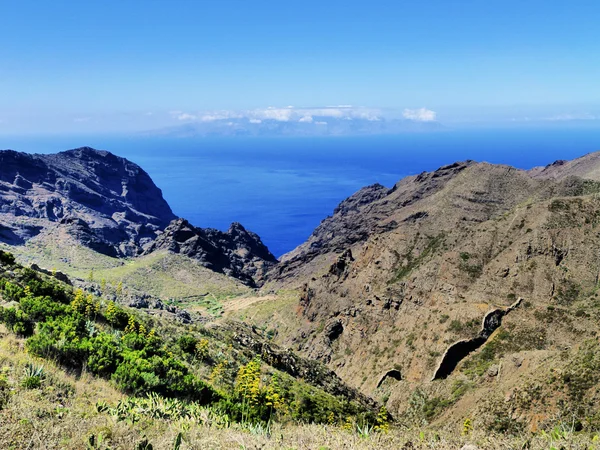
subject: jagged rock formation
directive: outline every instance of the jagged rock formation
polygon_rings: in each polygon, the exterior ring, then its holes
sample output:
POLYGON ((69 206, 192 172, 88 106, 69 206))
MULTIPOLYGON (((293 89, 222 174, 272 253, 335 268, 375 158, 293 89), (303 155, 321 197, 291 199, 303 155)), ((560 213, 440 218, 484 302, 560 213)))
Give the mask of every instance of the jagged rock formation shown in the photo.
POLYGON ((267 270, 278 262, 256 234, 246 230, 240 223, 233 223, 226 232, 209 228, 205 229, 194 227, 182 218, 172 221, 168 226, 146 250, 146 254, 162 249, 186 255, 199 261, 208 268, 235 277, 251 285, 261 282, 267 270))
POLYGON ((27 154, 8 150, 0 151, 0 240, 10 244, 20 244, 58 223, 64 225, 78 241, 100 252, 115 256, 136 255, 141 248, 155 237, 155 233, 166 226, 175 216, 148 174, 136 164, 107 152, 85 147, 50 155, 27 154))

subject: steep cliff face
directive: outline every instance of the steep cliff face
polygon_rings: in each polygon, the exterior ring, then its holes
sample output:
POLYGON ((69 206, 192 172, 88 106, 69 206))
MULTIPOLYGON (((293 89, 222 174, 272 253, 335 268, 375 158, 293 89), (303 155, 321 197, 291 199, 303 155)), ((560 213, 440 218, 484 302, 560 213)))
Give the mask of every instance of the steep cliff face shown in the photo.
POLYGON ((0 152, 0 240, 10 244, 21 244, 30 238, 58 223, 68 227, 71 233, 83 243, 101 252, 115 256, 134 255, 140 252, 141 248, 155 237, 156 232, 166 226, 175 216, 148 174, 136 164, 107 152, 86 147, 51 155, 26 154, 8 150, 0 152))
POLYGON ((240 223, 233 223, 226 232, 208 228, 204 229, 195 227, 183 219, 176 219, 168 226, 146 250, 146 254, 163 249, 176 253, 180 253, 200 261, 204 266, 213 270, 239 279, 252 286, 261 283, 267 270, 278 262, 256 234, 248 231, 240 223))
POLYGON ((19 245, 38 235, 44 239, 62 240, 67 245, 80 244, 107 255, 119 257, 146 254, 163 249, 195 258, 208 268, 234 277, 253 287, 262 281, 264 274, 277 261, 257 235, 247 230, 239 223, 235 223, 225 232, 213 229, 196 228, 183 219, 177 219, 164 199, 161 191, 142 168, 127 160, 107 152, 85 147, 56 154, 42 155, 21 153, 9 150, 0 151, 0 241, 13 245, 19 245))

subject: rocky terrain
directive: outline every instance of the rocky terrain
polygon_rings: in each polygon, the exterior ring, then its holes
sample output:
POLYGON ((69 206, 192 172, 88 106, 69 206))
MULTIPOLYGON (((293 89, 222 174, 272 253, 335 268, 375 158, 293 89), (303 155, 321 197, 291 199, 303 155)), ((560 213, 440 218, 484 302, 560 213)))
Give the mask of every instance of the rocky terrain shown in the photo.
POLYGON ((475 405, 483 405, 492 397, 513 399, 504 406, 521 425, 535 427, 564 412, 556 392, 566 385, 554 386, 540 397, 552 398, 542 414, 533 401, 524 408, 510 393, 522 389, 523 380, 538 387, 550 383, 552 370, 562 373, 584 339, 597 339, 596 299, 600 267, 600 234, 596 231, 600 221, 600 154, 595 153, 570 162, 558 161, 548 166, 525 171, 506 166, 469 161, 456 163, 428 173, 405 178, 390 189, 377 185, 364 188, 340 204, 303 245, 281 258, 281 263, 269 272, 269 288, 296 288, 301 292, 297 310, 300 330, 277 335, 280 342, 329 365, 343 379, 365 393, 385 401, 394 414, 407 415, 419 391, 426 397, 419 401, 445 404, 429 416, 445 423, 480 411, 475 405), (458 397, 453 386, 469 386, 458 397))
POLYGON ((208 228, 204 229, 195 227, 182 218, 172 222, 146 249, 144 253, 150 253, 162 249, 188 256, 199 261, 208 268, 239 279, 252 286, 263 281, 264 276, 268 269, 278 262, 256 234, 246 230, 240 223, 233 223, 226 232, 208 228))
POLYGON ((52 255, 60 255, 59 272, 36 268, 44 274, 64 277, 76 272, 74 283, 101 298, 117 300, 157 320, 177 319, 179 326, 203 326, 201 333, 225 340, 249 358, 258 355, 273 368, 295 378, 301 378, 329 394, 349 398, 371 409, 383 404, 397 421, 409 427, 429 426, 455 433, 468 425, 483 433, 535 433, 558 426, 592 434, 598 427, 600 392, 599 298, 600 267, 600 152, 527 170, 472 161, 459 162, 403 179, 390 188, 376 184, 362 189, 344 201, 314 231, 308 241, 277 261, 257 236, 236 222, 226 231, 198 228, 173 215, 157 189, 141 168, 106 152, 81 149, 49 156, 0 152, 1 207, 2 241, 13 245, 19 261, 52 263, 52 255), (73 256, 49 244, 48 235, 61 242, 74 242, 116 258, 102 259, 82 253, 73 256), (81 278, 88 271, 94 272, 87 281, 81 278), (125 280, 124 293, 116 294, 125 280), (117 257, 130 256, 126 263, 117 257))
POLYGON ((0 239, 11 244, 20 244, 56 224, 64 225, 83 243, 100 252, 118 255, 132 255, 139 252, 139 248, 152 239, 157 231, 165 227, 175 216, 150 177, 137 165, 106 152, 93 150, 87 147, 51 155, 34 155, 9 151, 0 151, 0 227, 0 239))
POLYGON ((0 151, 0 241, 12 245, 21 245, 40 234, 42 239, 54 240, 63 237, 66 245, 81 244, 105 255, 124 257, 146 254, 159 249, 168 249, 197 259, 209 268, 243 280, 247 284, 253 285, 262 278, 263 274, 276 260, 256 235, 246 230, 239 224, 233 224, 227 232, 193 227, 174 215, 159 189, 144 170, 134 163, 105 151, 85 147, 48 155, 27 154, 8 150, 0 151))

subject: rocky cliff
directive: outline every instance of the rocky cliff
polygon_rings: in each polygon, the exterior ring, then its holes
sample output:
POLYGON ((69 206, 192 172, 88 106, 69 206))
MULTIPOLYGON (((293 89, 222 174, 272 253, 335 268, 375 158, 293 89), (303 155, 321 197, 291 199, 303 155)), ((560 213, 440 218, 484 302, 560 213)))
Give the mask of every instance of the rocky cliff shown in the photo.
POLYGON ((62 224, 82 243, 103 253, 117 256, 136 255, 141 248, 155 237, 155 233, 166 226, 175 216, 148 174, 136 164, 107 152, 85 147, 51 155, 26 154, 8 150, 0 152, 0 239, 10 244, 20 244, 55 224, 62 224))
POLYGON ((85 147, 78 149, 47 155, 21 153, 10 150, 0 151, 0 241, 12 245, 20 245, 40 234, 46 239, 63 240, 65 245, 81 244, 106 255, 118 257, 146 254, 159 249, 165 249, 197 259, 208 268, 233 276, 252 286, 262 279, 264 272, 277 261, 257 235, 246 230, 241 224, 233 223, 227 232, 194 227, 182 219, 177 219, 164 199, 161 191, 143 169, 130 161, 107 152, 85 147))
POLYGON ((258 235, 247 230, 239 223, 233 223, 226 232, 210 228, 196 228, 183 219, 176 219, 168 226, 146 250, 146 254, 158 250, 165 249, 175 253, 180 253, 200 261, 204 266, 213 270, 239 279, 251 286, 261 283, 267 270, 276 264, 277 260, 263 243, 258 235))

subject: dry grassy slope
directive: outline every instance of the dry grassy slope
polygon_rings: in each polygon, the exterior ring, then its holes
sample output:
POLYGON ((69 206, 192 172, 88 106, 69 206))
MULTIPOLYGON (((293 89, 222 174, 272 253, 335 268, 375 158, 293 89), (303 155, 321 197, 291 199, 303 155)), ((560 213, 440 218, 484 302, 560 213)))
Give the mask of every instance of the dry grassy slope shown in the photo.
MULTIPOLYGON (((510 306, 517 298, 524 298, 523 305, 505 317, 501 331, 508 332, 512 343, 511 351, 493 361, 504 368, 491 391, 505 394, 549 366, 559 367, 568 358, 560 352, 596 335, 597 324, 593 311, 600 266, 600 238, 597 226, 600 221, 600 201, 595 194, 599 185, 573 177, 564 167, 558 176, 552 168, 533 174, 504 166, 468 163, 458 171, 427 174, 402 180, 390 194, 344 214, 339 212, 325 222, 341 222, 347 227, 368 223, 375 232, 348 246, 353 256, 340 257, 339 236, 321 227, 306 244, 287 256, 273 286, 296 286, 302 289, 300 314, 304 320, 301 330, 277 338, 311 357, 327 362, 344 380, 369 394, 389 399, 388 406, 396 413, 406 410, 409 395, 418 387, 447 396, 457 379, 474 385, 454 406, 456 413, 449 413, 457 421, 490 395, 487 377, 464 377, 464 364, 478 355, 471 355, 447 380, 430 382, 438 362, 451 343, 477 335, 484 314, 493 308, 510 306), (390 381, 378 389, 377 384, 388 371, 395 368, 401 371, 402 382, 390 381), (397 225, 392 230, 381 226, 394 220, 397 225), (327 239, 337 243, 328 247, 327 239), (580 311, 591 313, 587 318, 580 311)), ((572 162, 578 173, 595 173, 596 168, 572 162)), ((600 158, 587 156, 594 164, 600 158)))
MULTIPOLYGON (((460 449, 466 444, 476 444, 480 449, 521 448, 527 438, 492 436, 478 429, 468 437, 457 432, 443 433, 423 429, 407 430, 394 428, 387 434, 373 433, 367 438, 343 430, 337 426, 320 425, 272 424, 272 436, 261 433, 253 433, 234 424, 228 427, 192 424, 185 421, 169 421, 158 419, 147 419, 134 424, 127 421, 116 421, 112 416, 96 411, 96 402, 101 401, 113 404, 125 397, 108 382, 85 373, 78 376, 65 371, 52 363, 32 358, 23 351, 24 342, 7 333, 0 325, 0 346, 1 378, 7 382, 9 397, 6 390, 0 389, 1 408, 0 413, 0 449, 89 449, 89 436, 102 437, 103 445, 96 448, 117 449, 134 449, 145 437, 156 450, 171 450, 179 432, 183 431, 183 449, 226 450, 237 448, 272 450, 307 449, 327 448, 332 450, 351 449, 373 450, 409 448, 446 450, 460 449), (27 389, 21 385, 26 363, 45 366, 46 378, 39 389, 27 389)), ((593 448, 590 436, 570 436, 555 444, 573 448, 593 448)), ((530 449, 548 449, 548 441, 539 436, 530 441, 530 449)))

